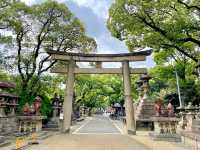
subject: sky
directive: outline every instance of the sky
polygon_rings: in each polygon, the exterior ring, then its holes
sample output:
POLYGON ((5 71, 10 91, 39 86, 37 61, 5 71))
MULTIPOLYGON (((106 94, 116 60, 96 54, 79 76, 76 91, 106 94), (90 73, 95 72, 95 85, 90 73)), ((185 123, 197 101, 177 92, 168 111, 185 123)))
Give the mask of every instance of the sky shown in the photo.
MULTIPOLYGON (((129 51, 128 50, 124 42, 122 42, 112 36, 106 26, 106 21, 108 17, 108 11, 111 5, 114 0, 57 0, 58 2, 65 3, 72 13, 82 21, 85 26, 87 35, 94 38, 96 40, 97 44, 97 53, 126 53, 129 51)), ((131 63, 131 66, 136 68, 143 67, 149 67, 147 68, 154 66, 154 61, 153 63, 152 57, 148 57, 146 62, 135 63, 131 63)), ((25 2, 26 4, 31 5, 43 1, 41 0, 20 0, 25 2)), ((105 67, 110 66, 115 67, 119 67, 119 64, 115 63, 110 63, 105 65, 105 67)))

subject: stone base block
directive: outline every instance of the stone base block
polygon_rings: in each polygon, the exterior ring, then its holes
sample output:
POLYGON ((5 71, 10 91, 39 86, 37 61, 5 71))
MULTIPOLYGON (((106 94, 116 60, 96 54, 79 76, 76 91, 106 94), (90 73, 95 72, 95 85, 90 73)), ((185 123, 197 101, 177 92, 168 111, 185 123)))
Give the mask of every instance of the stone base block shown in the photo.
POLYGON ((137 120, 136 123, 136 130, 145 131, 152 131, 154 128, 153 122, 151 121, 147 121, 137 120))
POLYGON ((52 121, 51 119, 48 123, 42 126, 42 129, 46 131, 59 131, 60 129, 59 124, 59 120, 54 121, 56 120, 52 121))
POLYGON ((177 134, 158 134, 154 132, 150 132, 149 134, 150 138, 151 136, 153 140, 157 141, 161 141, 176 142, 181 142, 181 136, 177 134))
POLYGON ((136 131, 132 130, 128 130, 127 133, 130 135, 136 135, 136 131))
POLYGON ((7 139, 3 136, 0 136, 0 147, 6 146, 10 144, 10 142, 6 140, 7 139))
POLYGON ((199 150, 200 148, 200 141, 193 139, 189 137, 182 136, 182 142, 186 148, 187 147, 188 149, 195 150, 199 150))
POLYGON ((62 133, 67 134, 71 133, 70 132, 70 128, 68 129, 66 129, 62 131, 62 133))
POLYGON ((187 146, 188 148, 189 149, 193 149, 191 150, 195 149, 193 150, 199 150, 200 148, 200 134, 195 132, 190 132, 184 131, 182 132, 181 133, 182 138, 182 142, 186 148, 187 146))
POLYGON ((6 136, 11 135, 17 131, 17 121, 15 117, 13 117, 7 116, 9 117, 0 117, 0 135, 6 136))

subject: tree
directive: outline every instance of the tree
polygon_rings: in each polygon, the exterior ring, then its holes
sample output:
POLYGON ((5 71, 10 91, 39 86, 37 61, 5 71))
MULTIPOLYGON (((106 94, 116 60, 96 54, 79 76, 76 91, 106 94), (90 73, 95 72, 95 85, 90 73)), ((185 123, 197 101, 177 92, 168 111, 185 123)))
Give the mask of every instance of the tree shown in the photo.
MULTIPOLYGON (((1 0, 0 3, 0 30, 3 29, 7 29, 9 21, 8 21, 10 17, 13 12, 12 10, 11 12, 10 6, 13 1, 14 4, 14 0, 1 0)), ((5 60, 6 60, 5 56, 4 55, 5 53, 2 49, 0 52, 0 67, 3 68, 6 66, 5 60)), ((4 35, 3 36, 4 32, 0 32, 0 44, 7 42, 8 42, 9 38, 9 37, 4 35)))
POLYGON ((176 82, 175 67, 179 77, 180 92, 182 101, 187 106, 188 102, 192 102, 194 105, 199 104, 199 94, 200 96, 199 87, 200 89, 199 83, 196 82, 196 77, 192 73, 193 68, 192 65, 194 64, 186 64, 184 73, 182 67, 183 64, 179 63, 175 63, 174 66, 170 65, 166 66, 160 65, 155 66, 154 68, 150 69, 149 74, 153 77, 150 81, 150 86, 151 96, 154 97, 161 97, 166 101, 164 102, 169 102, 171 99, 175 106, 179 106, 179 100, 177 92, 177 86, 176 82))
MULTIPOLYGON (((82 24, 69 10, 64 4, 61 4, 51 0, 49 0, 43 3, 31 6, 28 6, 23 3, 16 1, 12 2, 9 6, 9 10, 13 11, 8 17, 4 17, 0 18, 3 23, 7 25, 7 31, 11 32, 12 39, 11 44, 4 43, 4 49, 9 47, 9 54, 12 53, 12 56, 16 58, 17 69, 19 73, 22 87, 22 91, 27 91, 27 95, 35 96, 38 90, 39 89, 35 88, 43 73, 49 70, 56 62, 49 60, 50 56, 45 53, 46 50, 65 51, 71 51, 73 50, 86 52, 94 50, 96 47, 96 42, 91 38, 86 36, 84 28, 82 24)), ((7 37, 7 35, 4 36, 7 37)))
POLYGON ((102 82, 97 80, 93 77, 89 75, 79 75, 76 81, 75 88, 75 93, 76 97, 75 104, 82 105, 84 104, 87 107, 91 110, 96 107, 100 107, 104 105, 103 99, 102 86, 102 82), (101 103, 98 102, 101 101, 101 103))
POLYGON ((113 36, 121 40, 125 40, 129 50, 140 47, 152 47, 159 56, 164 56, 165 60, 170 57, 171 58, 175 58, 178 56, 183 55, 188 58, 189 58, 195 62, 199 62, 200 32, 200 21, 199 23, 200 15, 200 1, 196 1, 190 0, 186 1, 180 0, 165 0, 159 1, 137 0, 116 0, 112 5, 109 12, 108 27, 111 32, 113 36))
POLYGON ((0 68, 0 81, 10 81, 10 76, 7 74, 9 73, 7 73, 3 70, 0 68))
MULTIPOLYGON (((96 108, 105 108, 105 107, 114 105, 115 103, 119 103, 122 107, 124 104, 124 92, 123 88, 122 77, 119 75, 78 75, 75 84, 75 104, 81 106, 79 105, 84 105, 83 104, 91 109, 96 108)), ((134 76, 133 75, 131 79, 132 89, 132 95, 135 100, 137 98, 137 94, 135 84, 135 80, 138 79, 134 76)))
MULTIPOLYGON (((41 97, 42 101, 41 112, 42 114, 47 116, 51 115, 53 109, 52 106, 52 101, 51 101, 54 96, 55 93, 62 96, 64 95, 64 90, 61 85, 65 82, 65 77, 58 75, 50 76, 52 75, 42 75, 40 79, 35 87, 37 90, 37 95, 41 97)), ((27 95, 26 91, 22 91, 21 88, 20 84, 21 84, 20 76, 18 74, 17 76, 13 76, 9 77, 12 79, 9 79, 13 81, 16 83, 16 87, 14 91, 17 94, 21 93, 20 94, 20 99, 18 109, 20 113, 25 103, 27 103, 32 104, 35 97, 34 95, 27 95)))
POLYGON ((11 13, 12 15, 12 11, 10 9, 11 3, 13 3, 16 1, 12 0, 1 0, 0 3, 0 29, 4 29, 8 27, 8 24, 7 26, 8 20, 7 20, 9 17, 11 13))

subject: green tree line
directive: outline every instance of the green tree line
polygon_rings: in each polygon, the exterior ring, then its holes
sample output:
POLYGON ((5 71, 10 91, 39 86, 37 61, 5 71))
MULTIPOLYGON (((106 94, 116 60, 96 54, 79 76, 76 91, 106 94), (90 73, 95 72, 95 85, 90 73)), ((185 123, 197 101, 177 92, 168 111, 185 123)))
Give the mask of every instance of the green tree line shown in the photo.
POLYGON ((200 53, 200 1, 196 1, 190 0, 186 1, 182 0, 164 0, 160 1, 138 0, 116 0, 109 9, 109 17, 107 21, 107 25, 113 36, 125 42, 130 51, 135 51, 133 50, 149 47, 153 48, 153 58, 156 64, 157 65, 148 71, 153 78, 150 84, 151 86, 151 94, 155 96, 156 95, 166 99, 175 99, 178 104, 178 101, 175 73, 176 70, 180 80, 180 90, 182 99, 186 104, 191 101, 194 104, 199 104, 199 87, 199 76, 197 66, 199 62, 200 53))

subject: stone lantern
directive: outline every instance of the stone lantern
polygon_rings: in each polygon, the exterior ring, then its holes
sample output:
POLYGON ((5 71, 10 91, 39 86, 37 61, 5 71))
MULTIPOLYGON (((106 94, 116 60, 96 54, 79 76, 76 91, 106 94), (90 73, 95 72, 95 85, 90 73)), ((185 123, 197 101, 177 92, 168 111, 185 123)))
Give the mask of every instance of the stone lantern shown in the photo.
POLYGON ((52 104, 53 106, 53 119, 56 119, 58 115, 58 111, 60 103, 59 105, 59 98, 57 94, 58 93, 55 93, 52 104))
POLYGON ((142 88, 143 90, 143 94, 144 94, 142 99, 145 100, 149 99, 148 98, 149 86, 149 80, 152 78, 147 74, 143 74, 142 76, 141 74, 140 80, 144 81, 143 82, 142 88))
POLYGON ((138 100, 139 98, 139 101, 142 100, 143 92, 142 86, 143 82, 142 80, 138 80, 136 83, 137 89, 139 96, 138 100))
POLYGON ((13 97, 12 101, 11 99, 11 105, 10 103, 11 109, 10 117, 11 116, 15 116, 16 114, 15 115, 16 108, 18 105, 18 97, 16 96, 17 97, 13 97))
POLYGON ((136 111, 136 126, 138 130, 143 130, 144 126, 147 130, 151 130, 153 127, 153 122, 151 118, 151 117, 155 116, 154 106, 154 102, 152 101, 147 101, 148 97, 149 85, 149 80, 152 78, 148 75, 146 74, 142 74, 144 75, 141 75, 140 80, 136 82, 137 86, 137 90, 139 93, 139 98, 140 100, 137 106, 136 111))
POLYGON ((4 110, 6 106, 5 107, 5 103, 4 98, 1 98, 0 101, 0 117, 5 117, 6 115, 5 114, 5 110, 4 110))

